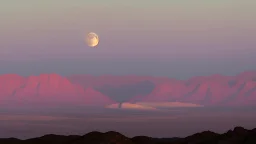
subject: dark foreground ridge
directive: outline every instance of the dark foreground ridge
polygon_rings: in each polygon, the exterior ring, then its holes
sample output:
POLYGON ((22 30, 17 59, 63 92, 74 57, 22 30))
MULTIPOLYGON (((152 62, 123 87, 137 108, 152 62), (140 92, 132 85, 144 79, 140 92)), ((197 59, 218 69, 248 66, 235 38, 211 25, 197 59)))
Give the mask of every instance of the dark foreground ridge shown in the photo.
POLYGON ((117 132, 111 131, 105 133, 97 132, 91 132, 85 135, 81 136, 72 136, 50 135, 46 135, 41 137, 24 140, 21 140, 13 138, 0 139, 0 144, 256 144, 256 128, 251 130, 247 130, 242 127, 235 127, 234 129, 227 132, 223 134, 218 134, 210 131, 206 131, 199 133, 183 138, 165 138, 161 139, 148 137, 144 136, 138 136, 131 138, 129 138, 117 132))

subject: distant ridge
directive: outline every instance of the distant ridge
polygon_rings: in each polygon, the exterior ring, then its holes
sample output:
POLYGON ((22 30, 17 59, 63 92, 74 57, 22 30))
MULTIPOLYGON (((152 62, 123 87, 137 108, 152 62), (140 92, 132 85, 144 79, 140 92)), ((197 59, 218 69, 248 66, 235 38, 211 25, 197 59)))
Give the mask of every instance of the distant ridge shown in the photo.
POLYGON ((24 140, 20 140, 15 138, 4 138, 0 139, 0 144, 221 144, 256 144, 256 129, 248 130, 241 127, 236 127, 232 130, 230 130, 225 133, 221 134, 216 133, 209 131, 200 132, 184 138, 153 138, 145 136, 138 136, 131 138, 129 138, 117 132, 111 131, 103 133, 94 131, 86 134, 82 136, 74 135, 67 136, 57 135, 49 134, 51 135, 45 135, 41 137, 24 140))
POLYGON ((180 80, 162 77, 136 76, 113 76, 109 75, 101 76, 79 75, 75 75, 64 77, 57 74, 43 74, 35 76, 29 76, 25 77, 15 74, 8 74, 0 75, 0 103, 2 106, 7 104, 14 105, 25 105, 28 103, 34 104, 38 106, 43 105, 46 103, 50 106, 66 104, 69 104, 104 107, 116 103, 122 103, 126 102, 131 103, 145 103, 158 102, 162 103, 171 102, 187 103, 206 106, 256 106, 256 71, 247 71, 234 76, 214 75, 193 77, 187 80, 180 80))

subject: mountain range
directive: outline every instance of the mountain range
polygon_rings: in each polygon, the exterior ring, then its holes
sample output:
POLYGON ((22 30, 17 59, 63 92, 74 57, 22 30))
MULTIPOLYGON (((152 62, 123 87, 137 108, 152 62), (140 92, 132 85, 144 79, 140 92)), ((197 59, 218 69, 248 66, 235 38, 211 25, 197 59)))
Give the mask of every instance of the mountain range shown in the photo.
POLYGON ((232 130, 230 130, 225 133, 221 134, 209 131, 200 132, 184 138, 153 138, 145 136, 138 136, 131 138, 129 138, 117 132, 113 131, 109 131, 104 133, 95 131, 86 134, 82 136, 74 135, 67 136, 59 135, 55 135, 51 134, 40 137, 23 140, 18 139, 14 138, 4 138, 0 139, 0 143, 7 144, 256 144, 256 129, 248 130, 241 127, 236 127, 232 130))
POLYGON ((61 76, 57 74, 43 74, 36 76, 26 76, 26 77, 15 74, 8 74, 0 75, 0 105, 25 105, 29 103, 37 106, 46 104, 49 106, 74 104, 78 105, 95 106, 108 106, 117 103, 128 103, 132 104, 151 103, 164 103, 181 103, 205 106, 256 106, 256 71, 247 71, 234 76, 213 75, 209 76, 201 76, 193 77, 187 80, 180 80, 164 77, 136 76, 115 76, 107 75, 99 76, 83 75, 61 76))

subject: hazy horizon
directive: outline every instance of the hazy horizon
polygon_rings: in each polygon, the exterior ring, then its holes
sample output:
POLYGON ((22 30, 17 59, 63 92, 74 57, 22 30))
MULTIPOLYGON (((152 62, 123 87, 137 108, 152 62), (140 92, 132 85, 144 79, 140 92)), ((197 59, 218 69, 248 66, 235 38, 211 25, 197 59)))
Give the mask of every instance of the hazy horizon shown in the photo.
POLYGON ((130 75, 145 76, 162 77, 166 77, 184 80, 194 77, 199 76, 208 76, 217 74, 229 76, 233 76, 247 71, 255 71, 254 65, 254 61, 249 58, 248 59, 238 60, 235 61, 230 59, 225 61, 221 60, 198 60, 191 66, 192 62, 188 60, 175 61, 165 60, 161 60, 155 61, 151 59, 149 60, 124 60, 108 59, 103 61, 95 60, 66 59, 50 59, 46 60, 16 61, 0 61, 1 67, 0 74, 16 74, 24 76, 34 75, 38 75, 46 73, 55 73, 63 76, 78 75, 91 75, 95 76, 106 75, 123 76, 130 75), (176 65, 177 61, 179 62, 179 65, 176 65), (239 65, 239 68, 233 66, 239 65), (214 64, 215 61, 218 65, 214 64))

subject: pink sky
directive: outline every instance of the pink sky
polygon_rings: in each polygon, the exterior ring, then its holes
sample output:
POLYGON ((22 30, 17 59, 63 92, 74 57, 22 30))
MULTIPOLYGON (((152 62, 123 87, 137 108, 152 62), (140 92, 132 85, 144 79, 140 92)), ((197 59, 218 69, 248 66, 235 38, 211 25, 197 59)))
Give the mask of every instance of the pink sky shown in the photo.
MULTIPOLYGON (((251 0, 241 1, 237 0, 205 1, 201 0, 194 2, 190 1, 182 2, 177 0, 171 1, 160 1, 158 2, 151 0, 137 2, 133 0, 123 3, 113 0, 107 2, 103 1, 78 1, 74 2, 63 0, 37 2, 30 0, 23 2, 17 0, 10 2, 1 2, 0 7, 0 61, 42 61, 46 66, 50 64, 44 60, 51 58, 65 63, 69 60, 92 61, 89 65, 95 65, 95 63, 111 63, 110 59, 120 61, 129 61, 133 60, 142 61, 154 61, 161 64, 160 59, 173 63, 172 68, 181 71, 180 66, 187 60, 189 65, 197 65, 199 71, 203 71, 205 64, 198 64, 198 61, 206 61, 214 65, 219 65, 219 60, 229 66, 232 64, 237 73, 244 70, 256 68, 249 63, 256 60, 254 57, 256 53, 254 38, 256 37, 255 30, 256 21, 254 18, 255 10, 253 6, 255 2, 251 0), (93 49, 86 46, 84 41, 86 34, 91 31, 96 32, 100 37, 100 43, 97 49, 93 49), (241 63, 231 63, 231 60, 237 61, 241 63)), ((129 63, 132 70, 142 66, 137 64, 133 64, 129 63)), ((218 66, 216 72, 225 73, 222 69, 223 66, 218 66)), ((60 74, 60 70, 51 70, 47 68, 49 72, 54 71, 60 74)), ((102 73, 112 73, 107 68, 102 73)), ((21 71, 8 69, 16 74, 21 71)), ((114 72, 115 66, 109 66, 114 72)), ((145 69, 144 73, 148 74, 145 69)), ((71 61, 68 63, 76 63, 71 61)))

